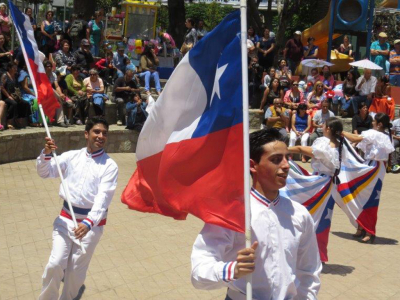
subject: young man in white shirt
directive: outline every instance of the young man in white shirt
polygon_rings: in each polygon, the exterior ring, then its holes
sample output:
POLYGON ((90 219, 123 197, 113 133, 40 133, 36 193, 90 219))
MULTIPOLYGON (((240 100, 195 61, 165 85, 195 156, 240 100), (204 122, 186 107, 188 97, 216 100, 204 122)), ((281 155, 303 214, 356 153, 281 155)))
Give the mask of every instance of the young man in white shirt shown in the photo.
MULTIPOLYGON (((86 147, 80 150, 74 150, 66 152, 58 156, 58 161, 71 197, 71 203, 79 226, 75 228, 66 198, 66 194, 61 184, 59 194, 64 203, 60 214, 53 223, 53 245, 51 254, 43 275, 42 291, 39 297, 40 300, 49 300, 58 299, 61 281, 64 279, 63 291, 60 299, 71 300, 75 298, 84 282, 91 258, 103 232, 103 227, 106 223, 107 213, 117 185, 118 168, 115 162, 105 153, 103 148, 107 140, 108 124, 104 118, 95 117, 87 121, 85 129, 86 147), (83 254, 78 241, 85 247, 86 254, 83 254)), ((55 161, 51 152, 57 148, 53 140, 46 138, 45 147, 37 159, 37 172, 41 178, 52 178, 59 177, 55 161)))
POLYGON ((313 221, 311 216, 305 207, 279 195, 279 189, 285 186, 289 170, 287 147, 277 129, 271 128, 252 133, 250 137, 250 166, 253 182, 250 201, 251 210, 252 244, 251 248, 245 248, 245 235, 216 225, 206 224, 194 243, 192 254, 192 282, 195 287, 201 289, 209 289, 228 288, 226 300, 246 300, 246 282, 244 276, 252 273, 253 299, 317 299, 320 283, 319 277, 322 266, 320 261, 313 221))

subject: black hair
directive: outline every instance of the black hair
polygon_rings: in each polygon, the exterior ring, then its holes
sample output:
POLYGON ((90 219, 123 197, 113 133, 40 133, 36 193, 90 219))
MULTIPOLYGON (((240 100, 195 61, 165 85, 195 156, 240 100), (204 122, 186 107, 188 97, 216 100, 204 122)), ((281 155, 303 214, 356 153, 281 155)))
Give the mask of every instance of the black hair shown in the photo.
POLYGON ((384 83, 386 84, 389 83, 389 80, 387 76, 379 76, 378 79, 379 80, 384 83))
POLYGON ((148 57, 149 59, 153 61, 154 59, 152 54, 151 53, 151 49, 154 49, 154 44, 150 42, 148 43, 144 46, 144 51, 143 49, 142 55, 144 55, 148 57))
POLYGON ((130 62, 130 58, 128 57, 124 57, 123 59, 123 63, 126 64, 127 64, 128 59, 130 62))
POLYGON ((253 31, 253 38, 256 34, 256 32, 253 26, 249 26, 248 29, 248 30, 252 29, 253 31))
POLYGON ((33 11, 31 7, 26 7, 24 10, 25 15, 29 9, 33 11))
POLYGON ((8 64, 7 62, 6 69, 8 71, 10 70, 15 66, 17 65, 13 62, 9 62, 8 64))
POLYGON ((343 125, 341 121, 337 118, 335 117, 331 117, 326 120, 326 127, 328 127, 331 131, 332 136, 338 140, 339 142, 339 146, 338 150, 339 154, 339 166, 335 171, 333 178, 333 183, 338 184, 340 184, 340 181, 338 177, 339 174, 341 169, 342 157, 342 153, 344 138, 342 134, 343 130, 343 125))
MULTIPOLYGON (((356 85, 357 80, 360 76, 359 72, 355 69, 353 68, 351 69, 347 72, 352 74, 351 84, 352 83, 354 85, 356 85)), ((346 80, 347 82, 347 77, 346 80)))
POLYGON ((263 155, 264 151, 264 150, 263 146, 266 144, 277 141, 284 141, 283 137, 277 129, 273 128, 267 128, 269 129, 265 129, 251 133, 249 137, 250 145, 250 159, 251 159, 257 163, 259 163, 262 155, 263 155))
POLYGON ((315 38, 313 37, 309 37, 307 40, 307 42, 311 42, 309 41, 314 40, 315 42, 315 38))
POLYGON ((278 82, 278 86, 277 91, 279 92, 281 89, 281 84, 279 79, 275 77, 276 78, 271 78, 271 80, 268 88, 269 88, 270 91, 273 90, 273 83, 276 79, 278 82))
POLYGON ((284 59, 280 59, 278 62, 278 65, 280 69, 281 62, 284 61, 286 62, 286 66, 288 66, 288 64, 287 60, 283 58, 284 59))
POLYGON ((74 71, 79 70, 80 72, 81 68, 77 65, 72 65, 71 68, 70 72, 73 73, 74 71))
POLYGON ((302 103, 298 105, 297 109, 297 113, 299 113, 301 109, 306 110, 307 110, 307 105, 304 103, 302 103))
POLYGON ((358 103, 358 111, 359 113, 361 109, 365 106, 369 107, 368 106, 367 103, 365 101, 361 101, 363 102, 358 103))
POLYGON ((103 124, 105 128, 106 126, 107 132, 109 128, 109 125, 105 118, 104 117, 100 117, 96 116, 95 117, 89 118, 87 122, 86 123, 85 127, 85 131, 89 132, 96 124, 103 124))
POLYGON ((188 21, 192 26, 193 28, 195 25, 195 23, 193 19, 191 18, 187 18, 186 21, 188 21))

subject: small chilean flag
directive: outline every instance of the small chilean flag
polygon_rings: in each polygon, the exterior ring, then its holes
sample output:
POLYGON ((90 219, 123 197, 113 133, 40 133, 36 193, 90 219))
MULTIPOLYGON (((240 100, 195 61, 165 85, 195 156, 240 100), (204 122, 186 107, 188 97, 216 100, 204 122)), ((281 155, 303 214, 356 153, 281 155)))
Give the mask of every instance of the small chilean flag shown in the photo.
POLYGON ((238 11, 229 15, 211 32, 204 37, 182 60, 175 70, 149 116, 140 134, 136 153, 137 159, 137 169, 130 180, 122 195, 122 202, 132 209, 144 212, 157 213, 179 219, 185 219, 188 213, 195 215, 204 221, 240 232, 244 231, 244 178, 243 143, 242 79, 240 37, 240 16, 238 11))
POLYGON ((33 87, 38 100, 38 103, 42 105, 45 114, 51 118, 55 116, 55 111, 60 105, 57 100, 50 82, 45 72, 44 67, 39 57, 39 53, 36 41, 35 41, 33 28, 32 28, 29 17, 21 12, 10 0, 9 5, 11 15, 21 46, 33 87))

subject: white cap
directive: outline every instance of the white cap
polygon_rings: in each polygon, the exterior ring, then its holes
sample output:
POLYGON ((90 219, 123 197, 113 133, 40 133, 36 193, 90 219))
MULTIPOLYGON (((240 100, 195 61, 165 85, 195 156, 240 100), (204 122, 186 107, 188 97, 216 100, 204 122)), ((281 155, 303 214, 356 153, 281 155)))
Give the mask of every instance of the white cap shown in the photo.
POLYGON ((299 35, 303 34, 301 32, 301 31, 298 30, 294 32, 294 34, 299 35))

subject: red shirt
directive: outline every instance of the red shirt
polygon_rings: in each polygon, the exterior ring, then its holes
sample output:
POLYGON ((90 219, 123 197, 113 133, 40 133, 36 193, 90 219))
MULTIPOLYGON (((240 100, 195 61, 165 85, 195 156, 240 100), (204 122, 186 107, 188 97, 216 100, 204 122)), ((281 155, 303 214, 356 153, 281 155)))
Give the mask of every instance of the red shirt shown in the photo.
POLYGON ((289 40, 288 40, 285 47, 287 50, 286 54, 286 58, 288 58, 294 61, 300 61, 302 58, 304 54, 304 48, 302 43, 301 40, 296 40, 293 38, 289 40))

